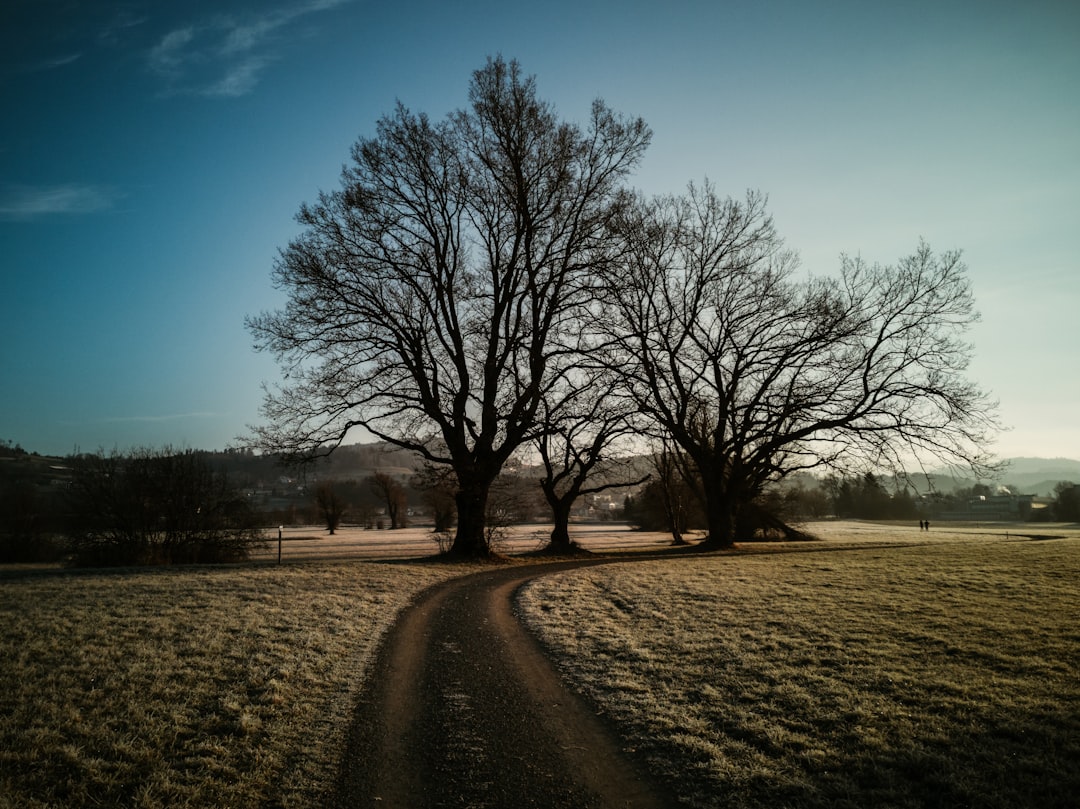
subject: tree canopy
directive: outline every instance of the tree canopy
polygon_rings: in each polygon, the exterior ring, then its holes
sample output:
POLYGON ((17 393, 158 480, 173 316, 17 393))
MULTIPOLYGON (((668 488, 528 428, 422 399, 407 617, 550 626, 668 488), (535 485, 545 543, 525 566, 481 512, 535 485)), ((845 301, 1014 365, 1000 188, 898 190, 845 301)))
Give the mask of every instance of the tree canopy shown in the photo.
POLYGON ((607 336, 607 362, 620 371, 638 407, 692 460, 709 527, 709 546, 732 544, 766 485, 796 471, 814 468, 900 467, 927 457, 978 465, 984 462, 981 451, 994 424, 992 401, 963 375, 972 350, 961 335, 977 318, 964 266, 957 251, 935 255, 925 243, 893 266, 868 265, 860 259, 842 258, 839 276, 799 276, 797 256, 784 248, 762 195, 750 192, 743 201, 722 198, 707 184, 681 196, 639 201, 622 222, 626 248, 623 262, 609 274, 598 319, 607 336))
POLYGON ((484 526, 488 490, 507 459, 534 435, 536 407, 558 374, 565 341, 575 329, 575 314, 587 299, 590 275, 610 251, 613 231, 608 224, 625 176, 637 164, 651 136, 642 119, 624 119, 596 100, 585 128, 560 120, 516 63, 496 58, 474 73, 469 92, 470 106, 436 123, 401 106, 378 122, 376 136, 357 141, 339 190, 320 194, 317 204, 303 206, 298 218, 305 230, 283 251, 274 269, 275 284, 289 294, 285 309, 248 319, 259 347, 273 352, 286 371, 287 383, 268 393, 257 437, 265 447, 302 454, 338 444, 354 426, 452 467, 457 479, 458 526, 453 551, 465 555, 487 554, 484 526))
POLYGON ((300 456, 333 450, 355 427, 453 470, 457 526, 452 552, 470 557, 489 553, 488 497, 501 469, 524 447, 538 447, 546 464, 549 499, 557 517, 607 451, 606 443, 633 427, 672 444, 693 472, 685 476, 705 509, 711 547, 725 547, 761 521, 764 486, 796 471, 824 467, 845 471, 896 468, 928 459, 984 467, 982 450, 995 426, 994 403, 964 375, 972 351, 963 334, 978 317, 959 252, 934 253, 925 243, 889 267, 843 257, 838 275, 805 275, 777 232, 763 195, 752 191, 742 200, 721 197, 709 184, 653 200, 631 193, 623 184, 649 144, 650 132, 643 120, 623 118, 596 100, 583 127, 560 119, 515 62, 495 58, 473 74, 467 107, 435 122, 400 105, 354 146, 337 191, 323 192, 297 216, 304 230, 282 251, 274 269, 275 284, 289 296, 283 309, 248 319, 258 346, 276 355, 286 382, 268 391, 257 440, 264 448, 300 456), (583 390, 589 379, 604 379, 604 390, 583 390))

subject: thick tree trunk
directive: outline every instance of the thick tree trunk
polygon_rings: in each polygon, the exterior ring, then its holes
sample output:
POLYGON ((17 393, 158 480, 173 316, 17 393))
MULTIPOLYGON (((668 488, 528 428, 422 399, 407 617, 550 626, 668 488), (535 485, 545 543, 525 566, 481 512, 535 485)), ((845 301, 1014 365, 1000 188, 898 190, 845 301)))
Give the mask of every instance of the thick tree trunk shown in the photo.
POLYGON ((491 553, 486 528, 486 510, 490 484, 481 482, 461 486, 455 497, 458 515, 456 536, 449 552, 450 555, 465 558, 487 558, 491 553))
POLYGON ((738 519, 738 507, 735 499, 726 493, 707 491, 706 496, 706 516, 709 533, 699 547, 707 549, 727 549, 734 546, 736 530, 738 519))
POLYGON ((572 501, 548 501, 552 508, 554 523, 549 542, 548 550, 553 553, 571 553, 576 547, 570 538, 569 531, 569 521, 572 501))

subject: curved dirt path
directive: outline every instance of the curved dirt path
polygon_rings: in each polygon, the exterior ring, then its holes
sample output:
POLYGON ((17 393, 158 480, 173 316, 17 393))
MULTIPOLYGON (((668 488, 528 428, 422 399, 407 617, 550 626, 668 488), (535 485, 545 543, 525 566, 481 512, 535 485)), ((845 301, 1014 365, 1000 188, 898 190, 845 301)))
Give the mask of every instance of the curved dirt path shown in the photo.
POLYGON ((537 642, 514 618, 511 602, 514 591, 527 580, 557 571, 622 560, 594 559, 499 569, 470 575, 433 587, 401 615, 386 637, 350 728, 337 786, 335 806, 419 809, 426 807, 555 807, 640 808, 672 806, 674 801, 641 773, 622 751, 618 739, 587 704, 566 690, 537 642))

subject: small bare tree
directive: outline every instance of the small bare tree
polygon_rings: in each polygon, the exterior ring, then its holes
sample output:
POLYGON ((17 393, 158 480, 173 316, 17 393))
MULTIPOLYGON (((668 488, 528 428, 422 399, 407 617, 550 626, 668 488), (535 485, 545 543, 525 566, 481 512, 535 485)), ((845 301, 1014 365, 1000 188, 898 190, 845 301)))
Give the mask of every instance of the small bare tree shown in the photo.
MULTIPOLYGON (((687 528, 687 506, 686 499, 692 494, 692 488, 687 479, 694 480, 695 476, 687 467, 686 458, 680 455, 679 450, 671 445, 669 441, 663 440, 659 450, 653 453, 652 461, 664 510, 672 535, 672 545, 679 546, 690 544, 683 538, 687 528)), ((703 498, 703 492, 697 492, 699 499, 703 498)))
POLYGON ((452 527, 456 516, 456 503, 455 499, 456 487, 453 471, 450 467, 424 462, 414 474, 410 485, 419 492, 425 506, 432 515, 434 533, 447 534, 452 527))
POLYGON ((618 394, 616 378, 601 371, 578 367, 566 371, 560 384, 547 393, 538 412, 538 434, 534 444, 543 466, 540 487, 552 513, 553 526, 548 547, 549 552, 564 554, 577 550, 569 535, 570 518, 575 504, 582 497, 616 488, 638 485, 648 479, 649 475, 637 476, 620 472, 613 452, 620 439, 635 434, 632 403, 618 394))
POLYGON ((321 481, 315 487, 315 501, 316 507, 330 535, 334 535, 341 524, 347 509, 347 503, 332 481, 321 481))
POLYGON ((376 472, 367 479, 370 488, 384 505, 390 521, 390 530, 407 527, 407 499, 404 486, 391 475, 383 472, 376 472))

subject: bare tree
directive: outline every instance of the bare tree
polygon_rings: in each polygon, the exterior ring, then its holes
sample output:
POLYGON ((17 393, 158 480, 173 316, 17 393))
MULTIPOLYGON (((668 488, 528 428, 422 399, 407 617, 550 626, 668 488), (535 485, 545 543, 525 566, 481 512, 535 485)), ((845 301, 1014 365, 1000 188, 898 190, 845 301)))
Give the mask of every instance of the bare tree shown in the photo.
POLYGON ((1080 485, 1066 481, 1059 481, 1054 488, 1054 513, 1056 520, 1080 522, 1080 485))
POLYGON ((248 319, 259 346, 274 353, 286 370, 287 385, 268 393, 263 409, 266 425, 255 430, 261 446, 302 454, 337 446, 354 426, 455 470, 458 529, 452 549, 457 555, 482 556, 489 552, 484 525, 489 490, 505 461, 532 436, 538 402, 550 380, 561 334, 574 328, 573 315, 588 291, 586 282, 608 249, 612 206, 627 172, 639 161, 651 135, 641 119, 624 120, 596 100, 585 128, 559 121, 550 105, 537 97, 534 79, 522 75, 518 64, 497 58, 473 74, 469 106, 437 124, 400 106, 378 122, 377 136, 357 142, 338 191, 321 194, 317 204, 303 207, 298 218, 306 230, 282 252, 274 270, 275 283, 290 296, 284 310, 248 319))
POLYGON ((621 474, 614 463, 613 448, 619 439, 635 432, 631 403, 617 393, 617 378, 579 368, 565 374, 560 385, 546 396, 538 412, 538 434, 535 444, 542 466, 541 489, 552 512, 553 527, 548 548, 553 553, 568 553, 576 549, 569 535, 569 523, 574 504, 582 497, 616 488, 639 485, 650 477, 621 474))
POLYGON ((963 375, 972 351, 961 335, 977 318, 963 262, 955 251, 936 255, 924 244, 894 266, 869 266, 860 259, 843 258, 838 277, 796 277, 797 258, 783 247, 761 195, 751 192, 743 202, 719 198, 708 184, 683 196, 641 202, 625 223, 625 264, 609 279, 603 325, 609 334, 608 364, 622 371, 637 403, 694 463, 702 486, 709 532, 706 547, 727 547, 733 542, 766 484, 795 471, 825 465, 842 469, 902 466, 928 458, 986 468, 982 450, 995 426, 995 404, 963 375))
POLYGON ((425 461, 414 474, 411 480, 412 487, 421 493, 422 501, 430 512, 434 523, 433 531, 442 534, 450 531, 456 517, 456 503, 455 499, 456 487, 452 468, 425 461))
POLYGON ((367 479, 368 485, 384 505, 387 515, 390 519, 390 530, 396 530, 407 526, 407 499, 405 489, 400 482, 391 475, 384 472, 376 472, 367 479))
POLYGON ((322 481, 315 487, 315 505, 322 519, 326 524, 329 534, 334 535, 341 524, 348 507, 346 502, 332 481, 322 481))
POLYGON ((694 490, 690 482, 699 483, 697 476, 687 469, 686 457, 666 439, 661 442, 661 448, 652 454, 652 461, 664 510, 672 536, 672 545, 680 546, 689 544, 683 536, 688 528, 686 499, 693 493, 697 494, 699 500, 704 500, 704 492, 694 490))

